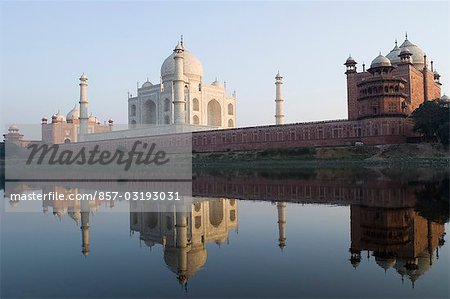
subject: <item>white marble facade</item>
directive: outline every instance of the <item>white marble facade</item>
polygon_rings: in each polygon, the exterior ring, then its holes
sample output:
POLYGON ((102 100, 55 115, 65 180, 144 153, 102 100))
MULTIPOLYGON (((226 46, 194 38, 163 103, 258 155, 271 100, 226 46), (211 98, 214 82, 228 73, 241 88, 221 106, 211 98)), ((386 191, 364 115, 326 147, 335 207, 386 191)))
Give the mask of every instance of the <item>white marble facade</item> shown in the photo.
MULTIPOLYGON (((236 126, 236 95, 234 91, 232 96, 227 95, 226 87, 221 83, 216 80, 210 84, 203 82, 203 66, 199 59, 195 56, 183 46, 184 85, 185 109, 186 124, 215 127, 220 128, 231 128, 236 126)), ((174 93, 175 67, 174 52, 166 58, 161 67, 161 78, 159 84, 152 84, 149 80, 137 88, 137 96, 129 96, 128 101, 128 123, 140 125, 165 125, 174 123, 174 111, 173 107, 174 93)))

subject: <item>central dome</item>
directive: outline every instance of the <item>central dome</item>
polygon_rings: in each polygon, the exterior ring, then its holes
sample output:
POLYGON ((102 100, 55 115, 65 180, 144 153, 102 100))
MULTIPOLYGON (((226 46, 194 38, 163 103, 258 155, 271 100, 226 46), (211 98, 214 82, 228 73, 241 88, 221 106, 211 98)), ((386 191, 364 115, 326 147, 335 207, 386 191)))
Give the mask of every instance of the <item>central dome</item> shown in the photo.
POLYGON ((420 69, 424 68, 425 63, 424 58, 424 51, 416 45, 412 43, 406 38, 402 45, 401 44, 400 49, 406 49, 410 51, 412 55, 413 65, 420 69))
MULTIPOLYGON (((202 64, 199 59, 188 50, 184 49, 183 55, 184 59, 183 58, 184 64, 184 75, 191 79, 200 80, 203 75, 203 68, 202 64)), ((166 58, 161 67, 161 76, 164 81, 168 80, 173 79, 175 70, 174 52, 168 57, 166 58)))

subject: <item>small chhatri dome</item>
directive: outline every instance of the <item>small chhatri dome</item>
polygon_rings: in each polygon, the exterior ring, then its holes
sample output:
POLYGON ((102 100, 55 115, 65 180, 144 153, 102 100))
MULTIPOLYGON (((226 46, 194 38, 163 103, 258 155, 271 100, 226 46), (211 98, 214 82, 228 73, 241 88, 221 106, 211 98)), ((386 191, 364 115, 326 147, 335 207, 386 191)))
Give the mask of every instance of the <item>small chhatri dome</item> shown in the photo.
POLYGON ((223 84, 218 81, 216 77, 215 81, 214 81, 210 84, 213 86, 219 87, 223 87, 223 84))
POLYGON ((66 118, 58 111, 57 113, 52 115, 52 121, 55 122, 65 122, 66 120, 66 118))
POLYGON ((90 113, 88 120, 89 123, 97 123, 97 118, 95 117, 91 114, 90 113))
POLYGON ((17 132, 19 131, 18 127, 14 124, 12 124, 8 129, 9 132, 17 132))
POLYGON ((77 105, 75 105, 73 109, 69 111, 66 117, 66 120, 70 120, 79 119, 80 113, 78 107, 77 109, 77 105))
POLYGON ((276 75, 275 79, 282 79, 283 78, 279 71, 278 71, 276 75))
POLYGON ((83 72, 80 78, 80 80, 87 80, 88 79, 84 72, 83 72))
POLYGON ((390 60, 384 56, 380 53, 371 63, 370 67, 372 68, 383 67, 390 67, 392 66, 390 60))
POLYGON ((404 55, 409 54, 407 55, 412 55, 411 51, 407 48, 403 48, 400 52, 399 56, 400 55, 404 55))
POLYGON ((356 64, 356 62, 352 57, 350 53, 349 56, 346 61, 344 65, 356 64))

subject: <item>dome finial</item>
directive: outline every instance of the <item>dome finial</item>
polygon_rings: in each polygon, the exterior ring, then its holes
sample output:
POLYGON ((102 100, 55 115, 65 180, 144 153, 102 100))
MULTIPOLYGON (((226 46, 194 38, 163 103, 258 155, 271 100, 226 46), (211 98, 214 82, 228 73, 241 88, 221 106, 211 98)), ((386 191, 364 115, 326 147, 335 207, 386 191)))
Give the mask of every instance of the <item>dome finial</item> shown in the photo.
POLYGON ((406 31, 405 35, 405 39, 408 40, 408 33, 406 31))
POLYGON ((397 47, 398 46, 397 39, 396 37, 395 42, 395 46, 397 47))
POLYGON ((183 35, 181 35, 181 39, 180 40, 181 46, 185 46, 183 44, 183 35))

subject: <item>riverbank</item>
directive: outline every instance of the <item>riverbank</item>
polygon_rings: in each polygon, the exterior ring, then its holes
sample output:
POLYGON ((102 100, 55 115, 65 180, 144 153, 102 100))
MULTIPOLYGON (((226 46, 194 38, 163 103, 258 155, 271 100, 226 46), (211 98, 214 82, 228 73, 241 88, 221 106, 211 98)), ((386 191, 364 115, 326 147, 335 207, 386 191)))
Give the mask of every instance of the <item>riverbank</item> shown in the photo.
POLYGON ((302 166, 307 167, 340 167, 379 166, 384 167, 401 166, 436 167, 440 168, 449 166, 450 157, 449 150, 437 144, 399 144, 401 145, 361 146, 318 147, 283 149, 275 149, 231 152, 197 153, 193 154, 193 167, 211 166, 254 167, 263 167, 276 165, 282 167, 302 166))

